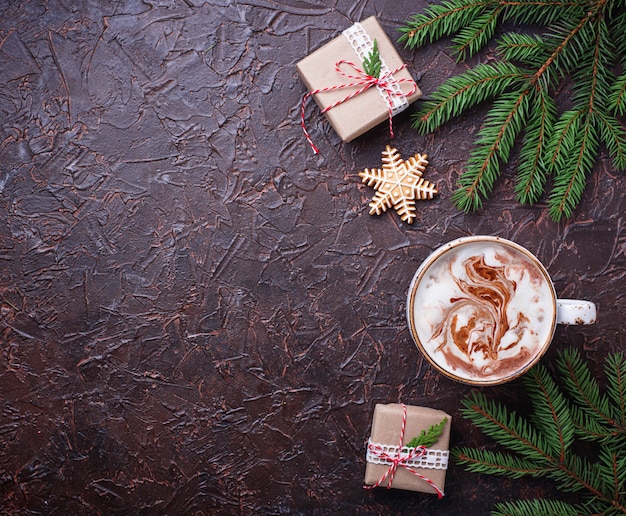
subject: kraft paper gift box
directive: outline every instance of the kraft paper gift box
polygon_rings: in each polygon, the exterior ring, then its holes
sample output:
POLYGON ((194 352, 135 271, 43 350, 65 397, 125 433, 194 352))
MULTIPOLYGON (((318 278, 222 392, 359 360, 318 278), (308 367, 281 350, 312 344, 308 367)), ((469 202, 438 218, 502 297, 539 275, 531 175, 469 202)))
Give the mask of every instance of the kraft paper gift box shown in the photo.
MULTIPOLYGON (((355 24, 333 40, 300 61, 296 66, 298 73, 310 92, 347 83, 354 83, 354 79, 346 78, 336 71, 335 66, 338 61, 345 60, 352 62, 362 70, 362 61, 369 53, 374 40, 376 40, 381 58, 388 72, 392 72, 404 64, 392 43, 375 17, 370 17, 360 23, 355 24)), ((374 86, 348 100, 330 109, 324 114, 336 132, 345 142, 349 142, 385 120, 389 120, 390 105, 385 92, 374 86)), ((393 78, 402 82, 396 82, 393 88, 396 92, 392 96, 392 113, 396 114, 407 108, 409 104, 420 98, 422 94, 406 67, 393 74, 393 78), (409 97, 405 96, 412 88, 416 89, 409 97)), ((313 97, 322 111, 360 88, 359 86, 315 93, 313 97)), ((351 75, 356 75, 352 68, 345 64, 340 68, 351 75)))
MULTIPOLYGON (((399 465, 392 480, 391 488, 401 489, 443 495, 447 465, 448 463, 451 417, 443 411, 430 408, 406 405, 406 421, 403 439, 403 446, 407 445, 412 439, 431 426, 439 424, 445 417, 447 421, 437 442, 428 448, 425 456, 407 460, 406 464, 414 473, 399 465), (430 482, 437 486, 440 493, 432 486, 430 482)), ((389 470, 390 464, 382 460, 380 456, 370 453, 370 446, 375 445, 382 445, 389 455, 393 456, 398 448, 402 426, 403 412, 403 404, 377 404, 374 410, 371 433, 369 441, 365 475, 365 485, 370 488, 380 482, 380 487, 388 487, 389 476, 381 482, 381 480, 389 470)), ((404 448, 400 451, 406 454, 410 449, 404 448)))

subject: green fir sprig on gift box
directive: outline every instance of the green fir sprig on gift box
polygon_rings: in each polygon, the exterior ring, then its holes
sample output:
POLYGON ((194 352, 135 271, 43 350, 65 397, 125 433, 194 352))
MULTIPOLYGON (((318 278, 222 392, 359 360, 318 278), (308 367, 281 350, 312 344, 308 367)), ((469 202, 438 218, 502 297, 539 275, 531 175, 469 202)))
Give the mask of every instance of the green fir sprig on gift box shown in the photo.
POLYGON ((363 61, 363 65, 365 73, 372 77, 379 78, 381 71, 382 63, 378 46, 376 38, 374 39, 371 51, 366 55, 363 61))
POLYGON ((626 357, 623 353, 609 355, 605 362, 606 386, 603 390, 591 373, 588 365, 574 349, 561 352, 557 360, 556 374, 552 375, 543 365, 535 366, 522 380, 533 409, 529 416, 523 416, 506 405, 489 399, 481 392, 474 392, 463 401, 462 415, 495 441, 504 451, 480 448, 460 447, 452 450, 453 459, 473 472, 517 478, 540 477, 550 479, 558 490, 577 494, 577 503, 553 499, 521 500, 497 504, 492 516, 535 516, 539 514, 570 515, 607 515, 626 514, 626 357), (584 457, 578 450, 588 452, 584 457))
POLYGON ((539 201, 548 188, 549 178, 552 184, 548 200, 550 217, 556 221, 571 217, 583 194, 588 176, 593 170, 602 144, 607 149, 614 168, 626 170, 626 132, 622 122, 626 111, 626 2, 622 0, 444 0, 409 18, 400 30, 400 41, 413 49, 448 36, 459 61, 468 59, 486 47, 496 36, 496 29, 504 23, 516 28, 497 37, 497 56, 447 80, 430 95, 414 118, 414 126, 422 133, 428 133, 487 100, 493 100, 452 198, 458 208, 466 212, 476 211, 491 194, 503 164, 513 160, 514 144, 520 141, 515 194, 520 203, 533 204, 539 201), (556 96, 569 90, 571 80, 571 95, 561 112, 557 107, 556 96), (536 32, 541 26, 545 29, 540 35, 536 32))
POLYGON ((443 430, 447 422, 447 418, 444 418, 440 423, 434 424, 428 427, 428 429, 422 430, 418 436, 412 438, 410 442, 405 446, 412 448, 423 446, 427 448, 432 446, 436 443, 443 432, 443 430))

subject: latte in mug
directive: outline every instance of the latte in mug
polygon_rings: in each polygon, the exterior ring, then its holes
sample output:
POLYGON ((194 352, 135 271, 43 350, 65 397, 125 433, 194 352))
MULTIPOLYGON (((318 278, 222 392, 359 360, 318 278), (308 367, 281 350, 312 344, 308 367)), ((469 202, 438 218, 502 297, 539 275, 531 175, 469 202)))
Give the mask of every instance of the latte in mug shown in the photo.
POLYGON ((504 382, 519 376, 537 362, 550 344, 557 322, 557 310, 563 300, 557 300, 551 280, 546 270, 536 258, 521 246, 501 238, 483 236, 458 239, 437 250, 424 262, 415 275, 409 291, 407 313, 410 330, 417 345, 431 363, 446 375, 463 382, 486 385, 504 382))

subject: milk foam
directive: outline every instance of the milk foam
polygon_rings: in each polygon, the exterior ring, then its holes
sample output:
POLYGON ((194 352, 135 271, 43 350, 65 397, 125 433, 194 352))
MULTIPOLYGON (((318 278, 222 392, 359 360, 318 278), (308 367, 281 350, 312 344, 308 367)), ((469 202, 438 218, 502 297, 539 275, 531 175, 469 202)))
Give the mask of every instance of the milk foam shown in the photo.
POLYGON ((464 243, 449 250, 427 269, 417 287, 414 298, 413 315, 418 338, 427 354, 443 369, 465 379, 486 381, 511 376, 542 352, 544 344, 552 338, 555 309, 551 285, 533 261, 519 250, 498 242, 482 241, 464 243), (484 278, 488 276, 493 276, 492 281, 484 278))

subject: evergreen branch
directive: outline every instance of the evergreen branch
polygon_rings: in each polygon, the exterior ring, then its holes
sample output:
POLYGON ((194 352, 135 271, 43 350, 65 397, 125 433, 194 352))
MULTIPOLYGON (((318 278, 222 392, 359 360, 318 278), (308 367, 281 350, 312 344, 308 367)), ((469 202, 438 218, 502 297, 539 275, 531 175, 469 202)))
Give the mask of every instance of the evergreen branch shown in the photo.
POLYGON ((580 201, 585 187, 587 173, 591 172, 594 165, 598 150, 598 140, 592 116, 586 116, 580 133, 576 134, 572 140, 573 159, 567 161, 568 167, 557 171, 555 177, 553 191, 549 199, 549 212, 553 220, 558 221, 564 217, 569 218, 580 201))
POLYGON ((559 467, 552 470, 548 473, 549 477, 559 484, 561 490, 568 492, 576 492, 585 491, 592 494, 596 498, 600 500, 605 500, 610 499, 605 493, 604 486, 600 478, 600 469, 597 463, 592 464, 587 460, 574 454, 568 454, 564 462, 559 464, 559 467))
POLYGON ((612 498, 617 499, 623 494, 626 481, 626 455, 621 457, 614 451, 602 447, 599 453, 599 464, 600 472, 603 481, 606 485, 612 498))
POLYGON ((468 471, 478 473, 498 475, 514 478, 521 478, 528 475, 535 477, 540 477, 545 476, 548 470, 543 462, 539 463, 535 461, 521 458, 508 454, 486 450, 466 447, 456 449, 452 451, 452 458, 459 464, 465 465, 468 471))
POLYGON ((489 112, 485 123, 479 132, 475 148, 472 152, 467 163, 467 168, 460 178, 458 183, 459 187, 453 195, 452 199, 458 208, 466 212, 473 211, 482 206, 482 198, 486 198, 492 190, 494 184, 500 173, 500 160, 504 161, 508 160, 514 141, 523 128, 529 105, 530 88, 501 95, 501 98, 497 99, 489 112))
POLYGON ((597 380, 593 377, 589 368, 586 363, 582 360, 578 351, 572 349, 570 350, 564 350, 559 356, 557 363, 558 370, 562 376, 567 393, 581 408, 590 417, 599 424, 605 426, 614 426, 614 421, 610 413, 609 398, 601 393, 597 380))
POLYGON ((401 36, 398 42, 404 42, 406 47, 414 49, 421 46, 427 42, 431 43, 443 37, 453 34, 469 23, 473 18, 482 14, 483 10, 497 2, 489 0, 481 1, 464 0, 458 1, 444 1, 440 4, 435 4, 428 7, 423 14, 414 15, 407 21, 405 26, 400 28, 401 36))
POLYGON ((363 60, 363 71, 370 76, 376 78, 380 77, 381 70, 382 64, 379 50, 376 38, 374 39, 371 51, 367 54, 363 60))
MULTIPOLYGON (((423 14, 413 16, 401 30, 403 39, 411 49, 446 36, 452 36, 452 46, 461 60, 474 55, 496 36, 498 23, 505 21, 515 25, 517 31, 500 35, 497 46, 499 60, 495 64, 479 65, 456 77, 449 79, 434 92, 415 119, 414 126, 421 132, 432 132, 446 122, 488 99, 503 100, 508 95, 534 87, 533 101, 519 121, 525 132, 520 154, 516 196, 521 203, 536 203, 544 193, 548 175, 556 175, 549 201, 549 214, 556 221, 571 216, 581 199, 588 175, 594 168, 600 143, 605 145, 616 168, 626 169, 626 130, 617 117, 626 115, 626 0, 444 0, 440 5, 429 6, 423 14), (557 89, 568 77, 573 80, 572 107, 558 118, 548 114, 556 112, 554 98, 557 89), (519 25, 538 25, 547 27, 541 35, 517 34, 519 25), (616 77, 615 70, 621 70, 622 75, 616 77)), ((491 143, 496 141, 495 127, 479 134, 476 149, 469 157, 475 162, 463 176, 452 200, 464 211, 477 210, 492 191, 492 182, 499 174, 499 161, 509 162, 511 154, 504 151, 496 160, 496 147, 490 148, 491 143)))
POLYGON ((574 404, 569 408, 580 439, 607 444, 612 443, 616 445, 626 441, 626 407, 625 402, 626 394, 624 390, 626 382, 626 364, 622 362, 622 355, 612 355, 608 357, 606 367, 606 375, 608 379, 607 396, 601 393, 597 381, 593 378, 589 369, 582 360, 578 352, 573 350, 566 350, 559 357, 557 362, 558 370, 562 377, 565 389, 574 404))
POLYGON ((419 112, 414 117, 413 126, 421 133, 431 132, 452 118, 490 98, 500 95, 517 82, 524 79, 526 73, 516 66, 506 63, 497 63, 495 64, 482 64, 464 73, 449 79, 438 88, 423 105, 419 112))
POLYGON ((586 176, 593 168, 598 150, 598 140, 594 113, 601 105, 601 97, 602 84, 607 81, 602 78, 605 68, 605 53, 602 47, 602 36, 605 32, 606 27, 600 18, 593 23, 587 23, 591 19, 591 13, 566 35, 572 47, 579 45, 580 49, 589 49, 589 62, 584 60, 579 66, 587 72, 579 74, 579 86, 581 90, 574 98, 582 103, 583 95, 586 102, 580 109, 582 125, 580 132, 570 135, 568 154, 563 162, 564 166, 557 169, 555 177, 554 188, 549 200, 550 214, 554 220, 559 221, 563 216, 569 218, 581 199, 586 183, 586 176), (582 80, 581 74, 588 79, 582 80))
POLYGON ((605 372, 607 377, 607 393, 609 397, 615 424, 620 433, 626 435, 626 356, 620 352, 609 356, 606 362, 605 372))
POLYGON ((619 432, 613 427, 604 423, 596 417, 585 410, 585 408, 574 404, 570 407, 570 411, 574 427, 579 438, 585 441, 588 441, 605 444, 615 442, 615 438, 619 438, 619 432))
POLYGON ((452 39, 458 57, 458 61, 462 61, 474 55, 480 50, 486 46, 493 37, 497 26, 500 8, 489 10, 477 17, 469 24, 465 26, 459 31, 457 36, 452 39))
POLYGON ((610 30, 613 37, 612 38, 615 44, 623 69, 626 68, 626 33, 623 29, 626 24, 626 12, 624 9, 626 3, 622 0, 620 7, 617 1, 615 7, 617 11, 621 6, 621 11, 615 17, 615 13, 611 13, 612 15, 607 17, 610 25, 610 30))
POLYGON ((624 128, 617 119, 602 112, 596 112, 595 115, 599 125, 599 130, 601 139, 609 152, 612 161, 616 169, 622 170, 626 170, 626 141, 624 128))
POLYGON ((497 51, 505 61, 513 62, 517 61, 529 65, 537 65, 537 54, 541 53, 545 45, 542 38, 537 35, 530 35, 511 32, 503 35, 498 42, 497 47, 497 51))
POLYGON ((552 136, 546 146, 544 161, 549 172, 554 173, 559 170, 565 169, 573 151, 576 136, 580 131, 582 112, 579 110, 569 110, 561 114, 554 126, 552 136))
MULTIPOLYGON (((544 366, 535 366, 523 379, 525 391, 533 407, 532 416, 534 427, 505 406, 488 399, 482 393, 474 392, 464 400, 461 413, 488 436, 513 454, 468 447, 454 449, 451 456, 470 471, 517 478, 529 477, 547 477, 555 482, 559 490, 578 494, 583 505, 578 508, 558 501, 536 500, 522 500, 508 504, 499 504, 493 514, 553 514, 557 516, 570 514, 591 515, 602 515, 626 514, 626 448, 619 439, 601 442, 594 462, 573 452, 573 432, 570 411, 591 404, 590 413, 598 415, 597 405, 606 405, 607 396, 603 395, 585 363, 580 358, 578 352, 569 350, 559 354, 557 369, 563 379, 566 392, 573 401, 572 405, 544 366)), ((625 399, 626 359, 622 354, 609 356, 605 363, 605 371, 614 392, 611 396, 623 403, 625 399)))
POLYGON ((565 18, 578 18, 585 13, 582 2, 576 0, 570 1, 523 1, 512 1, 504 3, 507 8, 504 19, 512 22, 518 25, 536 25, 547 26, 565 18))
POLYGON ((581 507, 572 505, 562 501, 557 500, 537 499, 535 500, 520 500, 515 502, 501 503, 496 504, 496 510, 491 512, 491 516, 535 516, 539 515, 550 516, 580 516, 593 514, 581 507))
POLYGON ((617 115, 622 116, 626 115, 626 73, 619 75, 611 88, 611 91, 608 99, 609 103, 608 108, 617 115))
MULTIPOLYGON (((561 490, 572 492, 586 491, 592 496, 595 502, 604 505, 616 514, 626 514, 626 506, 621 496, 614 497, 614 490, 611 482, 605 481, 612 478, 612 473, 606 473, 606 469, 603 470, 601 463, 592 464, 584 458, 571 454, 566 459, 566 461, 559 470, 550 471, 549 476, 561 484, 561 490)), ((626 467, 626 461, 622 461, 622 467, 626 467)), ((621 475, 620 471, 615 474, 621 475)))
POLYGON ((565 462, 565 457, 571 446, 574 438, 574 427, 566 400, 559 390, 555 382, 544 366, 537 365, 523 379, 530 399, 534 408, 533 420, 537 426, 541 426, 547 443, 551 448, 551 454, 558 457, 560 463, 565 462))
POLYGON ((581 19, 578 23, 573 26, 559 26, 559 24, 555 24, 552 36, 558 43, 542 65, 538 69, 533 76, 533 81, 537 81, 553 67, 557 70, 557 77, 564 75, 569 68, 576 68, 577 64, 577 56, 584 51, 584 44, 575 37, 580 35, 583 28, 586 26, 589 19, 589 14, 581 19))
POLYGON ((411 439, 411 441, 405 446, 415 448, 422 446, 427 448, 433 446, 438 440, 442 433, 445 426, 447 422, 447 418, 444 418, 441 422, 430 426, 426 430, 422 430, 419 435, 411 439))
POLYGON ((556 104, 545 88, 537 87, 532 99, 535 109, 531 110, 525 136, 519 157, 518 176, 515 191, 517 199, 524 204, 532 204, 538 201, 544 190, 548 174, 542 158, 545 153, 546 146, 551 137, 552 130, 556 117, 556 104))
POLYGON ((528 459, 540 462, 550 460, 549 447, 542 436, 523 418, 519 417, 515 412, 511 412, 504 406, 487 399, 482 393, 474 392, 471 396, 463 401, 464 409, 461 409, 461 413, 486 434, 500 444, 528 459))
POLYGON ((615 76, 610 69, 611 54, 615 51, 606 25, 603 18, 599 17, 585 26, 585 51, 577 60, 578 69, 572 75, 575 82, 575 90, 572 98, 575 104, 585 107, 588 113, 593 114, 606 110, 609 101, 611 85, 615 80, 615 76))

